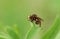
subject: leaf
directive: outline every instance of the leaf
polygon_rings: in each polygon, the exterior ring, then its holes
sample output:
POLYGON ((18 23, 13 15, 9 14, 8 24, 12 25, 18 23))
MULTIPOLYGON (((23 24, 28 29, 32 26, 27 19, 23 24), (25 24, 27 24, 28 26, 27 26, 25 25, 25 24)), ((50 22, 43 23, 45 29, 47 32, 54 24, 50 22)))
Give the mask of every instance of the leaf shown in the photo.
POLYGON ((15 33, 17 32, 15 32, 11 29, 6 30, 8 31, 8 33, 12 39, 19 39, 19 36, 15 33))
POLYGON ((43 39, 54 39, 59 31, 60 29, 60 17, 58 16, 57 16, 53 25, 46 33, 42 38, 43 39))
POLYGON ((24 39, 31 39, 32 37, 32 35, 33 37, 35 33, 36 35, 36 32, 39 28, 33 23, 31 23, 31 27, 32 26, 28 31, 26 35, 26 38, 24 39))

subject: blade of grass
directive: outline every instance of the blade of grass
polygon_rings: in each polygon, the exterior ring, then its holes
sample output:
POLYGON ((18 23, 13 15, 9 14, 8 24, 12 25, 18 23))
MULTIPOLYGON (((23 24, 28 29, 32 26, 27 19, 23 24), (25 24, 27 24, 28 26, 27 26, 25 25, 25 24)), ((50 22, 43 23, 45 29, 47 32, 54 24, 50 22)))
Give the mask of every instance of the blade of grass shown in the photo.
POLYGON ((19 36, 15 33, 17 32, 13 32, 15 31, 13 30, 9 28, 8 27, 7 31, 11 38, 14 39, 19 39, 19 36))
POLYGON ((25 39, 31 39, 32 37, 38 29, 38 27, 33 23, 31 23, 31 27, 32 26, 28 31, 26 35, 25 39))
POLYGON ((60 29, 59 30, 60 26, 60 17, 58 16, 57 16, 53 25, 46 33, 42 38, 43 39, 54 39, 60 29))

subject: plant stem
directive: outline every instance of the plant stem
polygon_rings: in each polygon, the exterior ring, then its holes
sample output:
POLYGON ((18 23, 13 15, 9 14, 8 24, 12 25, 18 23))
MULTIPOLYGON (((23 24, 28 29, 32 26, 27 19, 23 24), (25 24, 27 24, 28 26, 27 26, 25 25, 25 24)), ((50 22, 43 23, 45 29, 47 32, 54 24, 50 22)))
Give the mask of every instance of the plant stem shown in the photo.
POLYGON ((25 39, 30 39, 36 31, 38 29, 34 23, 31 23, 31 27, 32 26, 28 31, 26 35, 25 39))

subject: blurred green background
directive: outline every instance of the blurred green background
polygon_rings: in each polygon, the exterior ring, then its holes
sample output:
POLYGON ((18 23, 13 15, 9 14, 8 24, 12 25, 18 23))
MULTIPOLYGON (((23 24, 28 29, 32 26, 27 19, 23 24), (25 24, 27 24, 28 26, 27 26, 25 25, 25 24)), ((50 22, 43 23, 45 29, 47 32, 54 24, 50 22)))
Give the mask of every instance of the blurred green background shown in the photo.
MULTIPOLYGON (((60 0, 0 0, 0 34, 1 36, 0 36, 0 39, 3 39, 4 37, 5 39, 25 39, 26 35, 30 28, 31 28, 31 25, 30 22, 28 21, 28 16, 34 13, 36 14, 40 17, 45 21, 42 23, 42 28, 43 28, 43 30, 38 29, 38 30, 34 36, 32 36, 32 38, 31 37, 27 39, 40 39, 42 35, 43 36, 45 32, 51 27, 51 25, 53 25, 54 21, 57 15, 60 15, 60 0), (14 35, 16 34, 17 36, 14 35), (12 33, 15 33, 15 34, 12 33), (5 36, 7 36, 5 37, 5 36), (6 38, 7 37, 7 38, 6 38)), ((60 22, 59 23, 60 23, 60 22)))

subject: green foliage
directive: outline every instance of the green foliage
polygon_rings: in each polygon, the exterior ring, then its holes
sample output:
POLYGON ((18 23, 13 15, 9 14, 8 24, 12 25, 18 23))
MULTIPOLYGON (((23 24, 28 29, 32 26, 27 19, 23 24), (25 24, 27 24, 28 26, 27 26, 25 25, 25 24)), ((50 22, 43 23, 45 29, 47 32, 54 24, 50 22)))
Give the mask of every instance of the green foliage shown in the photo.
POLYGON ((60 0, 0 0, 0 39, 60 39, 60 38, 58 38, 60 35, 59 36, 60 32, 60 0), (29 22, 27 17, 32 14, 35 13, 44 20, 41 25, 43 25, 41 27, 37 26, 37 25, 32 23, 31 25, 30 22, 29 22))

